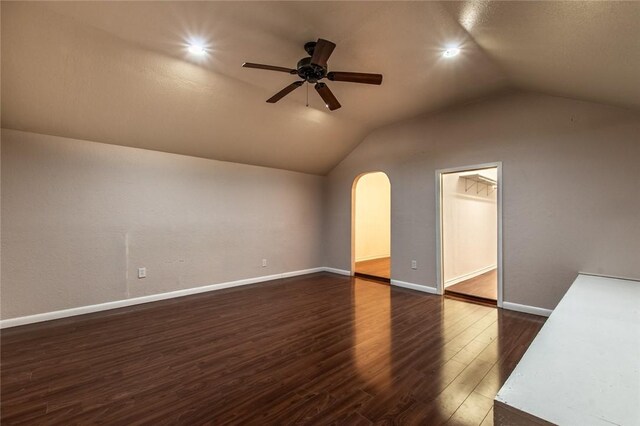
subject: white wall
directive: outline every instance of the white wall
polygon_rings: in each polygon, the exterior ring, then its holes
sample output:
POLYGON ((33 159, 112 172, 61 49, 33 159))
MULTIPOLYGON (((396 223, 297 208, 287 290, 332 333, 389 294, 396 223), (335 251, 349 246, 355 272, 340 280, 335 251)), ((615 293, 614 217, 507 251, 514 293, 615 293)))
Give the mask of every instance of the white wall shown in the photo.
POLYGON ((323 177, 285 171, 3 129, 1 149, 2 232, 1 307, 3 319, 107 302, 224 282, 323 266, 321 257, 323 177), (137 279, 137 267, 147 267, 147 279, 137 279), (268 267, 261 267, 262 258, 267 258, 268 267))
POLYGON ((372 170, 384 171, 393 183, 392 200, 392 279, 432 287, 436 285, 436 249, 435 170, 500 161, 503 165, 504 301, 546 308, 554 308, 579 271, 640 278, 640 195, 640 174, 638 170, 640 158, 640 112, 563 98, 527 93, 509 93, 382 128, 372 133, 328 175, 326 223, 325 265, 348 270, 350 265, 351 189, 353 179, 361 173, 372 170), (411 259, 417 260, 418 270, 411 269, 411 259))
POLYGON ((390 199, 390 182, 386 175, 380 171, 361 176, 356 183, 355 194, 355 261, 368 260, 390 256, 390 216, 391 212, 390 199))
POLYGON ((470 172, 452 173, 443 175, 442 193, 443 227, 443 270, 445 287, 488 271, 496 267, 497 263, 497 192, 486 185, 464 180, 465 175, 477 173, 497 181, 497 168, 470 172))

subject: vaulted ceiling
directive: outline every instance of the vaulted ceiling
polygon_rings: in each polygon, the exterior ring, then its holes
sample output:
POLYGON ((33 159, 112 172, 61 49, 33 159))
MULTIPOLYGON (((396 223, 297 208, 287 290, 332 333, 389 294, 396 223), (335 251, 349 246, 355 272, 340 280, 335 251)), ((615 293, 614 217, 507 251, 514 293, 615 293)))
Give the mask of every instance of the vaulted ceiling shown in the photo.
POLYGON ((374 128, 509 88, 524 89, 635 108, 640 108, 640 2, 134 2, 2 2, 2 127, 325 175, 374 128), (265 104, 266 99, 296 79, 284 73, 240 68, 244 61, 291 67, 305 55, 303 44, 321 37, 338 44, 328 63, 330 70, 373 72, 385 75, 381 86, 334 82, 328 83, 344 107, 331 113, 311 87, 308 108, 304 86, 276 104, 265 104), (209 51, 203 58, 190 55, 185 48, 192 41, 203 42, 209 51), (443 48, 460 45, 462 54, 450 59, 441 57, 443 48))

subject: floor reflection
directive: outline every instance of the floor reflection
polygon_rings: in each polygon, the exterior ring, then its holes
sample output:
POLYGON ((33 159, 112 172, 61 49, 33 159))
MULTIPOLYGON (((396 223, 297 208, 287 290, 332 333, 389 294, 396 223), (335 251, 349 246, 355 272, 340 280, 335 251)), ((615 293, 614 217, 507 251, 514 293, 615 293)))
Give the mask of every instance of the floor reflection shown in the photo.
POLYGON ((108 424, 144 423, 199 424, 210 422, 221 424, 439 424, 486 425, 490 421, 492 398, 543 323, 544 318, 449 299, 370 281, 326 273, 321 273, 135 307, 124 308, 117 315, 106 313, 2 330, 2 424, 93 424, 99 419, 108 424))
POLYGON ((446 423, 468 425, 492 424, 493 398, 545 319, 499 310, 493 307, 425 294, 355 278, 352 285, 354 316, 354 364, 358 378, 357 388, 369 395, 368 401, 357 409, 358 413, 373 423, 406 424, 441 424, 446 423))
POLYGON ((524 328, 520 328, 523 315, 512 311, 501 309, 498 314, 497 324, 499 337, 498 341, 499 345, 498 350, 501 355, 496 364, 496 374, 500 381, 504 383, 526 351, 528 347, 535 337, 546 320, 545 317, 530 315, 526 315, 527 321, 533 326, 524 328), (520 332, 513 332, 516 330, 520 332))
POLYGON ((389 384, 391 380, 391 304, 390 300, 391 288, 385 284, 359 278, 355 278, 353 286, 354 332, 354 362, 361 379, 370 387, 378 391, 383 391, 389 384))

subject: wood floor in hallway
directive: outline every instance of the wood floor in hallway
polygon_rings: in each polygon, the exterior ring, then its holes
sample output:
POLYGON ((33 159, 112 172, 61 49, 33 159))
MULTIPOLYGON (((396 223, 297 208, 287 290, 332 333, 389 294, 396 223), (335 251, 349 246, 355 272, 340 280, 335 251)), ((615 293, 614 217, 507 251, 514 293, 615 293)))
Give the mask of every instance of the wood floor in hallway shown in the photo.
POLYGON ((493 269, 493 270, 450 286, 445 289, 447 294, 452 293, 458 295, 469 296, 487 300, 490 301, 497 301, 497 269, 493 269))
POLYGON ((329 273, 317 273, 49 322, 2 330, 1 361, 2 424, 256 424, 429 424, 484 425, 492 423, 492 399, 543 324, 544 318, 459 301, 329 273))
POLYGON ((385 258, 371 259, 373 260, 360 261, 355 263, 355 272, 358 273, 370 276, 375 277, 390 279, 390 273, 391 261, 390 257, 383 257, 385 258))

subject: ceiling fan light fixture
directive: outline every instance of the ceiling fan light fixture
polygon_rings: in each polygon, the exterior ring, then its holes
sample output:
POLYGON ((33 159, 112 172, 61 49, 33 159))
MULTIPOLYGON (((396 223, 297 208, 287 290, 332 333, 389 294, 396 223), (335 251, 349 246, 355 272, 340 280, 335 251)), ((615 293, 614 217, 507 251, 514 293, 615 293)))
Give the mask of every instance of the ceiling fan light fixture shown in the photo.
POLYGON ((321 38, 314 42, 308 42, 304 45, 304 49, 310 56, 300 59, 295 68, 291 68, 248 62, 243 63, 242 67, 282 72, 293 75, 297 75, 302 80, 292 83, 270 98, 266 102, 275 103, 305 83, 307 83, 307 107, 308 105, 308 84, 314 84, 314 88, 323 100, 328 110, 333 111, 341 107, 340 103, 326 84, 320 81, 325 78, 331 81, 378 85, 382 83, 383 76, 379 74, 363 73, 358 72, 328 71, 327 61, 336 46, 333 42, 321 38))
POLYGON ((193 54, 198 55, 203 55, 207 52, 204 46, 197 44, 192 44, 188 46, 188 51, 193 54))
POLYGON ((460 52, 461 51, 460 48, 456 47, 451 47, 446 49, 445 49, 442 54, 443 57, 446 58, 451 58, 457 56, 460 52))

